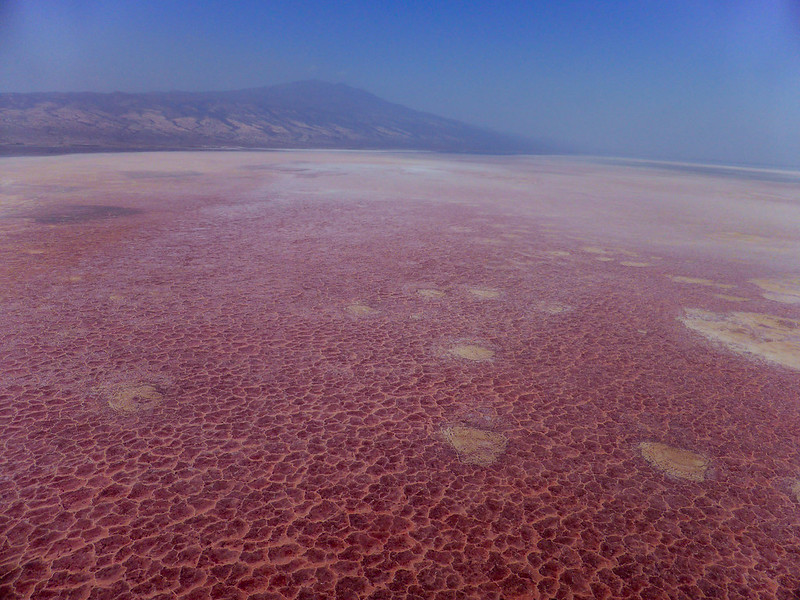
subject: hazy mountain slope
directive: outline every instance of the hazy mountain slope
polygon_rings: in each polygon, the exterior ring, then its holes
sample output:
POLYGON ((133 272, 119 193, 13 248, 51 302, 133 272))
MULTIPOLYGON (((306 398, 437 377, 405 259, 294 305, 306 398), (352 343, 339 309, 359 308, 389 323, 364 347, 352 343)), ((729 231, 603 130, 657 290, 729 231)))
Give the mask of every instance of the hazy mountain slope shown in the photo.
POLYGON ((531 141, 476 128, 460 122, 413 110, 386 101, 366 92, 341 84, 310 81, 248 90, 198 93, 180 92, 138 94, 60 93, 0 94, 0 153, 22 153, 28 151, 71 151, 83 149, 137 149, 226 147, 419 149, 464 152, 534 152, 540 149, 531 141))

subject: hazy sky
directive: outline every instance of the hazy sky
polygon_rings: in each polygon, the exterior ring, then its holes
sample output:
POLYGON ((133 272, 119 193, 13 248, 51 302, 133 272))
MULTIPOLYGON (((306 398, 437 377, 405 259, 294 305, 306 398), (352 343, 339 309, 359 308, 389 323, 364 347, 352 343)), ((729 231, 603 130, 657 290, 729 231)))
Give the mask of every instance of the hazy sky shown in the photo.
POLYGON ((311 78, 350 84, 401 104, 499 130, 552 140, 581 151, 615 155, 740 163, 800 166, 800 0, 539 1, 338 1, 320 2, 120 0, 87 1, 0 0, 0 92, 208 90, 246 88, 311 78))

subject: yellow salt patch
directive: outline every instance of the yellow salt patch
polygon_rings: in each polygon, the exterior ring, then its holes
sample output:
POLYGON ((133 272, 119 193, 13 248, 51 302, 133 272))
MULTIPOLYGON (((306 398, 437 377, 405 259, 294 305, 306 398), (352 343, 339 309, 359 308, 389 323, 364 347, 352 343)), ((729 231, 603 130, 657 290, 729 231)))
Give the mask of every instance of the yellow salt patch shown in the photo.
POLYGON ((721 232, 710 234, 709 237, 716 240, 731 242, 758 243, 772 243, 773 240, 756 235, 743 233, 741 232, 734 231, 730 232, 721 232))
POLYGON ((625 266, 634 267, 647 267, 651 265, 651 263, 643 262, 625 261, 621 261, 620 264, 625 266))
POLYGON ((474 296, 481 299, 495 299, 499 297, 500 293, 498 290, 489 288, 469 288, 469 292, 474 296))
POLYGON ((41 249, 27 249, 22 251, 23 253, 31 255, 40 255, 45 253, 45 250, 41 249))
POLYGON ((587 253, 598 254, 602 254, 602 255, 611 253, 609 251, 603 248, 591 246, 585 246, 581 249, 587 253))
POLYGON ((452 426, 442 430, 441 434, 444 439, 456 452, 462 462, 482 466, 488 466, 494 463, 502 454, 506 450, 507 440, 502 434, 465 426, 452 426))
POLYGON ((725 300, 733 302, 744 302, 749 300, 748 298, 737 296, 722 294, 714 294, 715 297, 725 300))
POLYGON ((800 277, 777 280, 767 280, 761 279, 751 280, 751 282, 759 287, 763 290, 762 294, 764 298, 783 303, 792 304, 796 304, 800 303, 800 277))
POLYGON ((798 502, 800 502, 800 479, 796 479, 790 484, 789 489, 795 496, 798 502))
POLYGON ((548 251, 545 251, 542 253, 548 256, 556 258, 559 257, 565 257, 570 256, 570 252, 562 250, 552 250, 548 251))
POLYGON ((417 292, 418 295, 424 298, 432 299, 436 299, 441 298, 445 296, 444 292, 440 290, 429 288, 425 289, 418 289, 417 292))
POLYGON ((654 467, 672 476, 698 482, 703 481, 710 466, 710 460, 702 455, 688 450, 674 447, 659 442, 644 442, 639 444, 639 449, 644 459, 654 467))
POLYGON ((521 237, 519 234, 513 233, 503 233, 502 232, 501 237, 508 239, 517 239, 521 237))
POLYGON ((699 309, 687 309, 684 316, 680 318, 684 325, 711 340, 719 342, 734 352, 759 357, 776 364, 800 370, 800 321, 771 315, 748 312, 735 312, 724 314, 718 314, 699 309))
POLYGON ((163 395, 154 385, 146 383, 132 383, 117 386, 109 392, 108 405, 116 412, 122 414, 131 414, 155 407, 162 401, 163 395))
POLYGON ((108 299, 114 302, 120 302, 124 300, 124 296, 123 296, 119 294, 111 294, 108 299))
POLYGON ((543 302, 538 302, 534 305, 536 310, 547 313, 552 315, 564 313, 570 311, 571 307, 561 303, 556 302, 552 302, 542 301, 543 302))
POLYGON ((363 304, 351 304, 346 307, 346 310, 351 314, 355 316, 366 316, 375 312, 375 309, 363 304))
POLYGON ((694 284, 715 287, 722 289, 730 289, 736 287, 735 285, 718 283, 708 279, 702 278, 682 276, 667 275, 668 278, 677 283, 694 284))
POLYGON ((74 276, 69 276, 66 281, 73 282, 79 282, 83 280, 83 277, 79 275, 72 275, 74 276))
POLYGON ((473 344, 457 344, 450 349, 450 353, 461 358, 474 361, 484 361, 491 360, 494 355, 493 351, 487 348, 473 344))

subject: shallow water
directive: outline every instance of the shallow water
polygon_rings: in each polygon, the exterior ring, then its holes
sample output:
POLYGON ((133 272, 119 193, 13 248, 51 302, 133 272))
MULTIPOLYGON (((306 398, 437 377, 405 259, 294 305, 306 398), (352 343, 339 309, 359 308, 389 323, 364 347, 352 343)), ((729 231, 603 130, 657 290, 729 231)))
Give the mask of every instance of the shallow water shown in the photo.
POLYGON ((800 309, 795 283, 800 275, 800 185, 783 180, 766 181, 543 158, 490 158, 378 153, 274 152, 82 155, 0 159, 0 598, 795 598, 800 589, 800 309))

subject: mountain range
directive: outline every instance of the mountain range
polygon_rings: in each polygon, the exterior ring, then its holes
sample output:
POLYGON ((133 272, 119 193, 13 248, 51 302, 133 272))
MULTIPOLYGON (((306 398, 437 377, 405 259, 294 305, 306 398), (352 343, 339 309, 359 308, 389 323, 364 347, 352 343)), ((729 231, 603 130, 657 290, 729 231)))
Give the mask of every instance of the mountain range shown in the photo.
POLYGON ((483 153, 533 153, 545 151, 543 145, 521 137, 498 133, 389 102, 369 93, 343 84, 306 81, 245 90, 209 92, 105 93, 0 93, 0 155, 97 151, 245 148, 320 148, 416 150, 483 153))

